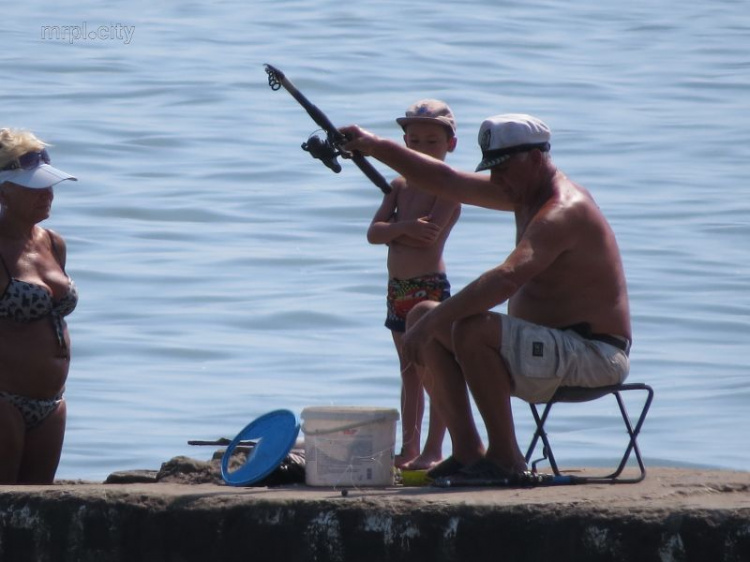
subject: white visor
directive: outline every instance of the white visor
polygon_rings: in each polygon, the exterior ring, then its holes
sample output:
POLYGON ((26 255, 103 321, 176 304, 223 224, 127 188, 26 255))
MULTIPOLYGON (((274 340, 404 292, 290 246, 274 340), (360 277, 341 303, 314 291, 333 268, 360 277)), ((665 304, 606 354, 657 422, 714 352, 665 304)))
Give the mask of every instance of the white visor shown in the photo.
POLYGON ((24 187, 36 189, 43 189, 57 184, 65 180, 70 180, 77 181, 77 178, 48 164, 42 164, 30 169, 17 169, 4 171, 0 171, 0 184, 6 182, 10 182, 24 187))

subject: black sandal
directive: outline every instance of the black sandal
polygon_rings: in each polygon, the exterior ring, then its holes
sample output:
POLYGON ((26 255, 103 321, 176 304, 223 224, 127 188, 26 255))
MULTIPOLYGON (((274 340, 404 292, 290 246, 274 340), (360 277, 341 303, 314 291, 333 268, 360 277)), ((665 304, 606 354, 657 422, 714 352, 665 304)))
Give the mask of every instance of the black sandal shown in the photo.
POLYGON ((512 472, 502 468, 484 458, 473 464, 458 471, 451 475, 435 479, 433 485, 441 487, 470 487, 493 486, 517 486, 528 485, 524 472, 512 472))
POLYGON ((457 473, 464 468, 463 464, 456 460, 453 456, 450 456, 429 470, 426 473, 429 478, 434 479, 449 477, 457 473))

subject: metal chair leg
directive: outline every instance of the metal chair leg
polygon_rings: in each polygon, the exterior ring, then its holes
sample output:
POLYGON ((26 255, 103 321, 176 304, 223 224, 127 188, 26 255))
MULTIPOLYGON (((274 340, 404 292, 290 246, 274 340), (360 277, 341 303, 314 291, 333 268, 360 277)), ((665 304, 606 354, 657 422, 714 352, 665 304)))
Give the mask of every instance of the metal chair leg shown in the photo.
POLYGON ((527 463, 531 462, 532 472, 537 472, 537 465, 541 462, 548 461, 553 472, 557 476, 561 475, 557 462, 554 456, 545 426, 553 405, 558 402, 567 403, 575 403, 592 401, 610 394, 614 395, 629 437, 628 443, 622 458, 616 470, 610 474, 599 476, 591 476, 575 479, 579 482, 637 483, 645 478, 646 470, 637 441, 652 402, 654 394, 653 390, 650 386, 643 383, 627 383, 619 385, 597 388, 561 387, 546 405, 540 417, 536 403, 529 403, 536 426, 533 436, 525 457, 527 463), (621 393, 638 390, 647 392, 646 400, 636 422, 633 427, 621 393), (632 478, 620 478, 632 454, 635 458, 639 469, 639 474, 632 478), (537 446, 540 439, 543 446, 542 457, 532 461, 532 457, 537 446))

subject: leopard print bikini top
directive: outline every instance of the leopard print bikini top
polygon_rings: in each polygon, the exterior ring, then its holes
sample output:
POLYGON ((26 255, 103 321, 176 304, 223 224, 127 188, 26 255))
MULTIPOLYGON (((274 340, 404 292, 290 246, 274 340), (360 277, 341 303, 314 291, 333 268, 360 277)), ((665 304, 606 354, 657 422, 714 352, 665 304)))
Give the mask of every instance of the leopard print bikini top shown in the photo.
MULTIPOLYGON (((69 315, 76 307, 78 300, 77 290, 72 280, 68 276, 69 284, 67 293, 58 300, 54 300, 52 295, 46 287, 16 279, 12 275, 1 254, 0 260, 9 279, 8 283, 0 299, 0 317, 23 323, 31 322, 47 317, 51 317, 61 347, 65 347, 63 317, 69 315)), ((54 240, 50 234, 50 239, 54 254, 58 255, 54 240)))

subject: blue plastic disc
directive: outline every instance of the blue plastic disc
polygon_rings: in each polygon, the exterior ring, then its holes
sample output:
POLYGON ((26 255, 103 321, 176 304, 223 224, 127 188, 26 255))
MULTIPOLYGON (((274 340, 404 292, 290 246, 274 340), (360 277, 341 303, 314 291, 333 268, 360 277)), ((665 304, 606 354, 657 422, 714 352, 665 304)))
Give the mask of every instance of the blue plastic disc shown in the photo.
POLYGON ((289 410, 281 409, 267 413, 248 424, 232 441, 227 448, 222 458, 221 467, 222 477, 227 484, 234 486, 248 486, 261 480, 278 467, 293 447, 298 435, 300 427, 295 415, 289 410), (244 440, 253 440, 257 442, 252 449, 245 464, 230 473, 228 469, 229 460, 234 450, 244 440))

